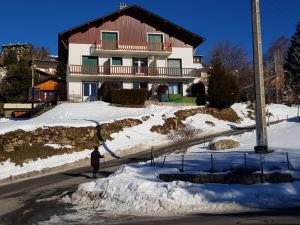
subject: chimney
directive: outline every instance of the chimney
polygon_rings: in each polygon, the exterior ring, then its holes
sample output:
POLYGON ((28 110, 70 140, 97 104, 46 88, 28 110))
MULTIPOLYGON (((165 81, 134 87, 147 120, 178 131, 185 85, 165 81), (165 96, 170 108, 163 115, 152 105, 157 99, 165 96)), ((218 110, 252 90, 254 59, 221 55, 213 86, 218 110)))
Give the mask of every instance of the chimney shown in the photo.
POLYGON ((127 7, 126 3, 122 3, 122 1, 119 5, 119 10, 121 10, 127 7))

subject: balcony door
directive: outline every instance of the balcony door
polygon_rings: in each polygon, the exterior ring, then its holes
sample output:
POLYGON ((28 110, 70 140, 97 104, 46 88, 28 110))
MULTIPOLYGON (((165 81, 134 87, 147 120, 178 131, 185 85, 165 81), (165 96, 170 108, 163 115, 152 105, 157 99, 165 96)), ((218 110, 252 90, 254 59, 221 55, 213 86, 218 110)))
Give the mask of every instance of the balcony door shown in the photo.
POLYGON ((163 49, 163 35, 161 34, 148 34, 147 36, 148 46, 148 50, 151 51, 162 51, 163 49))
POLYGON ((98 82, 96 81, 83 81, 82 85, 83 91, 83 101, 96 101, 97 99, 98 86, 98 82))
POLYGON ((85 74, 97 74, 98 72, 98 57, 94 56, 82 56, 82 73, 85 74))
POLYGON ((105 49, 110 50, 114 50, 118 49, 118 33, 116 32, 102 32, 102 38, 101 36, 102 44, 102 48, 105 49))
POLYGON ((181 59, 167 59, 167 75, 177 76, 181 76, 182 72, 182 66, 181 59))
POLYGON ((146 58, 135 58, 135 57, 131 60, 133 60, 133 73, 136 74, 148 74, 148 59, 146 58))

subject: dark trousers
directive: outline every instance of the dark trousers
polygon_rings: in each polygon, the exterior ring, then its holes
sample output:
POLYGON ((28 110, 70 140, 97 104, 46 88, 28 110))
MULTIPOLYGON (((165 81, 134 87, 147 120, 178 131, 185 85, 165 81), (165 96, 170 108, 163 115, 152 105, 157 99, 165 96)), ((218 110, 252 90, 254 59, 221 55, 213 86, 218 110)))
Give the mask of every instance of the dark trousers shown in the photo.
POLYGON ((95 178, 97 174, 99 169, 99 165, 97 166, 92 166, 93 168, 93 175, 95 178))

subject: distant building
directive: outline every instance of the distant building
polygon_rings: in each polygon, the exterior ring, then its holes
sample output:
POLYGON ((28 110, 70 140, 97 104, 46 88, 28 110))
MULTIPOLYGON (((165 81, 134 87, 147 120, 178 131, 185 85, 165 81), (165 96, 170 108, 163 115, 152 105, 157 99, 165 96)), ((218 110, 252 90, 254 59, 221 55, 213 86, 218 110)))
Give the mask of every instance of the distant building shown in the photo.
POLYGON ((5 56, 8 55, 9 52, 14 52, 16 54, 17 58, 18 62, 19 61, 21 56, 25 55, 26 53, 30 53, 32 49, 32 45, 27 43, 17 43, 15 44, 6 44, 2 45, 2 54, 3 60, 5 60, 5 56))
POLYGON ((50 75, 56 75, 56 71, 58 63, 56 60, 50 59, 48 60, 34 60, 34 64, 36 69, 36 71, 38 74, 40 70, 41 71, 50 75))

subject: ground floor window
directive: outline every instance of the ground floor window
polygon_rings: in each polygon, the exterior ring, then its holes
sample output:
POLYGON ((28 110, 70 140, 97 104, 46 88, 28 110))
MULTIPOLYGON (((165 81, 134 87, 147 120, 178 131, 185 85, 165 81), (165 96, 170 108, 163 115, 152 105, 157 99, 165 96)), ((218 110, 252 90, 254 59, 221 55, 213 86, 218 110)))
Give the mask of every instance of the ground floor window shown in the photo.
POLYGON ((123 61, 122 57, 112 57, 112 65, 121 66, 123 65, 123 61))
POLYGON ((121 89, 123 89, 123 81, 114 81, 111 83, 114 83, 116 87, 116 88, 121 89))
POLYGON ((182 83, 169 83, 168 86, 168 93, 171 94, 182 94, 182 83))
POLYGON ((148 83, 146 82, 133 82, 133 88, 136 89, 143 88, 148 89, 148 83))
POLYGON ((97 100, 98 86, 98 82, 96 81, 83 81, 82 88, 83 86, 83 101, 93 101, 97 100))

